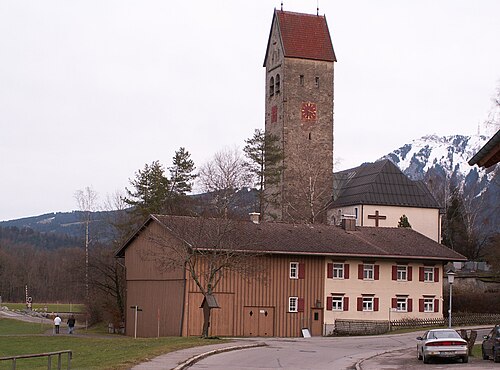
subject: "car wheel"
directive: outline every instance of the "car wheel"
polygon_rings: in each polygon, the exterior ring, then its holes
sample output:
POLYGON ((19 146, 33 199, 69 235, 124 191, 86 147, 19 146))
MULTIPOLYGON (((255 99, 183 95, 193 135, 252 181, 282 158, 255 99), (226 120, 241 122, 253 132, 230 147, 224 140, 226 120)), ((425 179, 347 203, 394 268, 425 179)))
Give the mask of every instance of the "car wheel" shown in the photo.
POLYGON ((422 353, 423 361, 424 364, 429 364, 429 359, 430 358, 426 357, 424 353, 422 353))
POLYGON ((493 352, 493 356, 494 362, 499 363, 500 363, 500 353, 497 353, 496 349, 494 349, 493 352))
POLYGON ((468 355, 466 355, 462 357, 462 362, 464 363, 468 363, 468 355))

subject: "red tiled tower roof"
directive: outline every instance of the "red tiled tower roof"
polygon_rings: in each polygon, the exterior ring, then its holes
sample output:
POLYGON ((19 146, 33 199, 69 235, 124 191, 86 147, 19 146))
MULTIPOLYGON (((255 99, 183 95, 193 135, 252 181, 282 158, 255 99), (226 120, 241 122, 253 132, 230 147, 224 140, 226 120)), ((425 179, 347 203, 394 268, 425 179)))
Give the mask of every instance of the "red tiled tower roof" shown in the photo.
POLYGON ((336 62, 336 59, 325 16, 321 16, 315 15, 275 10, 273 21, 278 21, 279 30, 283 44, 284 56, 288 57, 326 61, 336 62))

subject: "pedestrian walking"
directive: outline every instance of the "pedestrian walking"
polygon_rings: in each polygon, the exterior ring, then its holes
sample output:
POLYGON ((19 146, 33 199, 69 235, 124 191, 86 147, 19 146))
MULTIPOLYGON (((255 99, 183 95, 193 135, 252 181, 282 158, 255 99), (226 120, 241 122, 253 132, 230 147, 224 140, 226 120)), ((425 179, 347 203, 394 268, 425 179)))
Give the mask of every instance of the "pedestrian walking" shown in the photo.
POLYGON ((72 315, 68 318, 67 322, 68 328, 68 334, 73 334, 76 320, 75 319, 74 315, 72 315))
POLYGON ((60 325, 62 320, 61 319, 57 313, 55 319, 54 317, 55 334, 59 334, 60 325))

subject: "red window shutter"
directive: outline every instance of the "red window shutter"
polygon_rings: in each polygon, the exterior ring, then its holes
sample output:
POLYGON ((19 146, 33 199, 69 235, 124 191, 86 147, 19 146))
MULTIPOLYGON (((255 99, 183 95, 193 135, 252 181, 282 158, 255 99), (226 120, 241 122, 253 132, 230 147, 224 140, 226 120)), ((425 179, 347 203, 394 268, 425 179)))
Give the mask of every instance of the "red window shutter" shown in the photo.
POLYGON ((375 297, 374 300, 374 311, 378 311, 379 309, 379 298, 375 297))
POLYGON ((439 312, 439 299, 435 299, 434 302, 434 312, 439 312))
POLYGON ((327 310, 332 310, 333 303, 333 299, 330 295, 328 298, 327 296, 327 310))
POLYGON ((374 265, 374 280, 379 280, 379 274, 380 266, 378 265, 374 265))
POLYGON ((407 310, 408 312, 412 312, 413 309, 412 300, 410 297, 407 302, 407 310))
POLYGON ((362 297, 358 297, 357 300, 357 311, 362 311, 363 309, 363 299, 362 297))
POLYGON ((397 298, 392 298, 391 303, 391 308, 397 308, 397 298))
POLYGON ((297 311, 300 312, 304 312, 304 299, 302 298, 298 298, 298 306, 297 311))
POLYGON ((327 266, 327 278, 333 278, 333 263, 328 263, 327 266))
POLYGON ((424 267, 419 267, 419 281, 423 282, 424 280, 424 267))
POLYGON ((358 264, 358 279, 361 279, 362 281, 363 277, 363 264, 358 264))
POLYGON ((304 279, 305 277, 305 264, 303 263, 299 263, 298 274, 298 278, 300 279, 304 279))
POLYGON ((349 279, 349 264, 344 264, 344 279, 349 279))
POLYGON ((412 268, 413 267, 409 266, 407 268, 407 281, 412 281, 412 268))
POLYGON ((392 280, 397 280, 397 266, 393 265, 392 268, 392 280))
POLYGON ((349 309, 349 297, 344 297, 343 308, 344 311, 348 311, 349 309))
POLYGON ((434 270, 434 282, 438 282, 440 281, 439 276, 439 271, 440 271, 439 267, 435 267, 434 270))
POLYGON ((424 312, 424 299, 419 299, 419 312, 424 312))

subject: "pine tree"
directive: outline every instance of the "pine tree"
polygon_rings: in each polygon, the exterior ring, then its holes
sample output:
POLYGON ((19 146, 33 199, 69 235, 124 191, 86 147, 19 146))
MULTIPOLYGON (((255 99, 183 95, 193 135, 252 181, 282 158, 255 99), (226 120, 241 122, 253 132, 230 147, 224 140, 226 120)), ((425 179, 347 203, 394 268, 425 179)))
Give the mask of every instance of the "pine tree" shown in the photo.
POLYGON ((256 129, 252 138, 245 140, 246 145, 243 149, 248 160, 246 165, 253 176, 258 193, 259 203, 258 207, 261 217, 265 211, 265 203, 276 203, 277 192, 264 191, 271 189, 275 185, 279 183, 283 167, 283 154, 279 144, 279 138, 274 135, 268 134, 261 130, 256 129))
POLYGON ((186 196, 192 190, 193 182, 197 175, 193 173, 195 169, 194 161, 190 158, 190 153, 181 146, 176 152, 172 160, 173 165, 169 169, 170 174, 167 204, 167 211, 171 214, 177 214, 182 213, 181 209, 185 208, 187 200, 186 196))
POLYGON ((408 218, 404 213, 400 218, 398 223, 398 227, 407 228, 412 228, 410 223, 409 222, 408 218))

